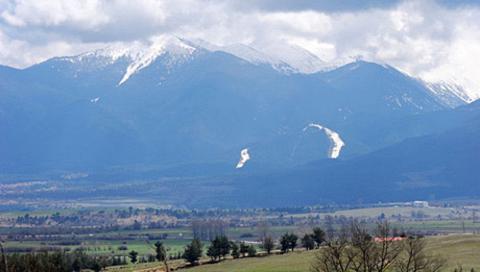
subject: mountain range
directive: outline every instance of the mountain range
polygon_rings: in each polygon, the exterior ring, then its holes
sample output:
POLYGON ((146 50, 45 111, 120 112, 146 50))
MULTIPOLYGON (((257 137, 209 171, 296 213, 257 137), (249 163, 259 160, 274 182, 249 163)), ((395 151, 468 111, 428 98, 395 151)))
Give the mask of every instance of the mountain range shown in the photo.
POLYGON ((69 173, 87 173, 78 180, 125 174, 133 180, 175 176, 201 180, 210 179, 213 185, 228 184, 228 190, 216 196, 202 195, 197 205, 222 205, 222 199, 230 199, 234 204, 247 197, 249 206, 341 202, 408 200, 421 198, 476 197, 478 192, 474 173, 479 149, 480 107, 477 102, 469 103, 460 86, 427 82, 411 77, 391 66, 358 60, 332 67, 301 48, 291 48, 288 55, 279 58, 245 45, 214 46, 205 42, 193 42, 165 35, 149 45, 134 43, 127 46, 114 46, 70 57, 57 57, 21 70, 2 66, 0 72, 0 171, 8 177, 20 174, 58 179, 69 173), (270 191, 276 195, 265 202, 264 195, 270 191))

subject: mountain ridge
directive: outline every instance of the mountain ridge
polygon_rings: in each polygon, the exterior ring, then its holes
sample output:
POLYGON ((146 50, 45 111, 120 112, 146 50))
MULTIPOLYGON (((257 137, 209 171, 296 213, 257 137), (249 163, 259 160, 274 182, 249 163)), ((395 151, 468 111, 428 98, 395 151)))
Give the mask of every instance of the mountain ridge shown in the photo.
POLYGON ((33 151, 35 160, 46 169, 55 165, 60 168, 69 169, 74 165, 113 167, 118 164, 152 163, 157 164, 188 164, 203 160, 236 163, 241 150, 249 148, 251 159, 246 165, 256 161, 277 165, 291 165, 327 156, 331 143, 325 135, 312 132, 303 132, 304 127, 311 123, 320 124, 336 132, 346 145, 336 157, 348 157, 368 152, 409 136, 401 133, 394 138, 385 140, 374 132, 363 128, 376 124, 388 124, 392 118, 399 118, 447 108, 429 94, 428 90, 412 79, 389 67, 366 62, 359 62, 338 68, 359 75, 345 78, 351 85, 334 84, 326 81, 334 71, 312 74, 285 74, 266 64, 252 64, 231 54, 220 51, 199 51, 186 63, 181 62, 171 66, 171 55, 162 53, 121 85, 117 81, 124 76, 125 68, 131 65, 116 54, 116 61, 99 70, 82 70, 83 64, 63 59, 53 59, 17 72, 18 80, 2 88, 3 100, 2 107, 10 112, 5 125, 4 155, 3 162, 9 165, 17 157, 17 165, 36 164, 25 155, 33 151), (401 89, 412 94, 405 98, 407 102, 414 101, 414 107, 396 107, 385 94, 402 97, 401 89), (125 146, 117 150, 113 147, 115 143, 125 146), (22 139, 26 144, 22 144, 14 139, 22 139), (353 64, 358 68, 349 70, 353 64), (103 153, 114 153, 107 157, 103 153))
MULTIPOLYGON (((127 43, 115 43, 106 47, 86 52, 73 56, 55 57, 44 62, 55 59, 73 62, 90 56, 104 57, 104 62, 96 63, 97 69, 106 65, 122 59, 130 64, 126 67, 122 67, 124 74, 118 81, 119 85, 123 84, 138 68, 142 69, 162 54, 170 51, 170 55, 180 55, 179 49, 191 48, 200 51, 207 51, 211 52, 218 51, 225 52, 256 65, 269 65, 280 72, 285 73, 293 73, 312 74, 334 70, 353 62, 345 60, 341 61, 325 62, 313 53, 302 47, 288 44, 266 45, 229 44, 222 46, 215 45, 202 40, 189 40, 172 35, 160 35, 147 42, 136 41, 127 43)), ((452 107, 471 102, 475 99, 470 92, 457 83, 441 82, 432 82, 418 79, 434 93, 438 96, 441 102, 452 107)), ((41 63, 24 68, 28 69, 41 63)), ((353 61, 357 62, 358 58, 353 61)))

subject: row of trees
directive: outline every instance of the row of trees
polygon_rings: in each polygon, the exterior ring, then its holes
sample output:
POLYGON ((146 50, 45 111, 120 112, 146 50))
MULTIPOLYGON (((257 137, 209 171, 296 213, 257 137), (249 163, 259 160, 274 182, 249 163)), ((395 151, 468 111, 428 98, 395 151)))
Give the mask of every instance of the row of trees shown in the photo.
POLYGON ((192 229, 193 235, 195 239, 204 240, 212 240, 219 236, 224 236, 228 228, 228 224, 222 220, 212 219, 205 220, 192 220, 192 229))
POLYGON ((237 243, 228 240, 227 236, 217 236, 211 243, 208 249, 207 254, 213 261, 219 261, 230 253, 233 258, 245 257, 247 256, 252 257, 256 255, 256 248, 252 245, 248 245, 243 242, 238 245, 237 243))
MULTIPOLYGON (((227 237, 222 235, 216 237, 212 240, 210 245, 207 250, 206 255, 211 258, 212 262, 220 261, 230 254, 233 258, 247 257, 245 256, 252 257, 257 255, 256 248, 252 245, 248 245, 243 242, 239 244, 229 240, 227 237)), ((193 239, 191 243, 186 246, 184 251, 183 258, 192 265, 196 265, 202 256, 203 252, 203 246, 199 239, 193 239)))
MULTIPOLYGON (((211 262, 220 261, 230 254, 234 258, 247 257, 245 256, 252 257, 257 255, 256 247, 252 245, 248 245, 243 242, 239 244, 229 240, 224 234, 215 236, 215 238, 211 240, 211 244, 207 249, 206 255, 211 258, 211 262)), ((326 239, 326 233, 319 227, 313 229, 312 233, 305 234, 301 241, 303 246, 308 250, 318 248, 326 239)), ((203 249, 200 239, 196 238, 186 247, 183 256, 191 265, 195 265, 202 255, 203 249)), ((288 232, 281 236, 279 241, 281 253, 285 253, 289 251, 293 251, 297 247, 299 238, 296 234, 288 232)), ((262 236, 261 246, 268 255, 275 249, 275 240, 265 232, 262 236)), ((196 226, 204 226, 209 225, 206 221, 196 226)))
POLYGON ((294 251, 295 247, 296 249, 298 238, 298 236, 293 233, 287 233, 283 235, 280 240, 281 249, 282 253, 285 253, 289 251, 289 250, 294 251))
POLYGON ((95 271, 99 271, 108 266, 127 264, 126 259, 122 256, 91 256, 80 250, 77 250, 72 253, 68 253, 60 251, 56 252, 47 252, 18 254, 1 254, 0 263, 0 272, 13 272, 36 271, 63 272, 79 271, 87 269, 95 271))
MULTIPOLYGON (((317 227, 313 229, 312 233, 308 233, 304 235, 301 241, 302 246, 307 250, 318 248, 326 241, 326 234, 321 228, 317 227)), ((280 248, 282 253, 286 253, 290 250, 293 251, 297 247, 298 239, 299 239, 297 235, 293 233, 285 233, 280 239, 280 248)), ((271 252, 267 249, 274 245, 268 245, 269 243, 264 242, 264 247, 269 254, 271 252)))
MULTIPOLYGON (((0 242, 0 272, 42 271, 57 272, 64 272, 79 271, 87 269, 95 271, 99 271, 108 266, 124 265, 127 264, 127 257, 123 256, 95 256, 89 255, 79 248, 73 252, 60 251, 50 252, 43 252, 20 254, 5 254, 3 246, 0 242)), ((144 256, 140 258, 138 252, 133 250, 128 253, 128 257, 131 263, 144 262, 151 262, 156 261, 163 262, 166 272, 170 271, 168 264, 167 252, 162 242, 158 241, 152 247, 155 251, 155 255, 148 256, 147 260, 144 256)), ((201 243, 199 247, 200 249, 199 253, 201 257, 201 243)))

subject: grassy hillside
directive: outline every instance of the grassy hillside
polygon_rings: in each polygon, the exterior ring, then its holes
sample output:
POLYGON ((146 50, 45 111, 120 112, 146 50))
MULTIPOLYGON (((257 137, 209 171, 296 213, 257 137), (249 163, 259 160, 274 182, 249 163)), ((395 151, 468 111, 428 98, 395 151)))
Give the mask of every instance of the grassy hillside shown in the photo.
MULTIPOLYGON (((181 270, 187 272, 223 272, 227 271, 232 272, 306 272, 310 271, 310 265, 316 251, 297 251, 283 255, 274 255, 267 257, 245 258, 234 260, 230 259, 216 264, 208 264, 181 270)), ((466 271, 470 271, 470 268, 475 268, 476 271, 480 270, 480 235, 465 234, 467 235, 453 235, 433 237, 428 238, 428 244, 429 252, 435 254, 439 254, 448 260, 447 265, 443 271, 451 271, 461 264, 466 271)), ((147 272, 159 272, 163 271, 162 265, 157 263, 146 264, 130 265, 119 267, 111 267, 107 271, 116 272, 138 271, 147 272)), ((171 263, 171 267, 177 267, 182 265, 183 261, 175 261, 171 263)))
MULTIPOLYGON (((277 255, 269 257, 259 258, 248 258, 237 260, 230 260, 220 263, 212 265, 205 265, 186 270, 190 272, 223 272, 225 271, 234 272, 308 272, 309 270, 311 261, 315 252, 295 252, 285 255, 277 255)), ((439 254, 448 259, 448 264, 444 271, 452 271, 458 264, 462 264, 464 268, 469 270, 473 267, 476 271, 480 269, 480 235, 453 235, 449 236, 429 237, 429 251, 435 254, 439 254)))

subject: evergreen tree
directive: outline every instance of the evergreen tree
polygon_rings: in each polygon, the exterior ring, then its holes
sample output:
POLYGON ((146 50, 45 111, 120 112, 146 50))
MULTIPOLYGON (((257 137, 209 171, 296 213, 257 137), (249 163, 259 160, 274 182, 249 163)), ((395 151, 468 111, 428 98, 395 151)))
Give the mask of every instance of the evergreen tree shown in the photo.
POLYGON ((319 227, 315 227, 313 230, 312 238, 314 239, 317 248, 320 247, 321 244, 326 241, 326 235, 325 231, 324 231, 319 227))
POLYGON ((157 241, 154 246, 155 246, 155 250, 156 254, 155 257, 157 261, 162 262, 166 260, 166 251, 164 246, 162 242, 158 241, 157 241))
POLYGON ((208 249, 207 254, 208 256, 212 258, 212 260, 219 260, 229 254, 230 252, 231 243, 230 242, 226 236, 218 236, 213 240, 212 240, 211 244, 208 249))
POLYGON ((302 245, 307 249, 305 250, 310 250, 315 248, 315 240, 313 239, 313 235, 309 234, 305 234, 303 238, 302 239, 302 245))
POLYGON ((240 252, 243 258, 244 256, 245 258, 245 256, 248 252, 248 245, 247 245, 243 242, 241 242, 240 245, 240 252))
POLYGON ((282 236, 280 240, 281 250, 284 253, 289 251, 290 248, 293 252, 297 244, 298 236, 293 233, 291 233, 291 234, 287 232, 282 236))
POLYGON ((293 233, 291 235, 290 233, 288 240, 289 238, 289 245, 291 250, 294 251, 295 247, 297 246, 298 236, 293 233))
POLYGON ((91 269, 95 272, 100 272, 102 269, 102 267, 98 261, 94 261, 94 263, 92 265, 91 269))
POLYGON ((248 248, 248 257, 255 257, 257 252, 255 246, 251 245, 248 248))
POLYGON ((281 252, 284 253, 288 252, 290 246, 289 245, 289 234, 287 233, 281 236, 283 237, 280 238, 281 252))
POLYGON ((232 242, 231 245, 231 254, 234 259, 236 259, 240 257, 240 254, 238 245, 236 243, 232 242))
POLYGON ((211 258, 212 261, 216 261, 220 256, 219 249, 212 244, 208 247, 206 255, 211 258))
POLYGON ((129 251, 129 256, 131 263, 136 263, 138 260, 138 252, 137 252, 133 250, 130 253, 129 251))
POLYGON ((199 259, 202 255, 202 245, 199 239, 193 239, 191 243, 186 246, 184 251, 183 258, 192 265, 195 265, 199 259))

